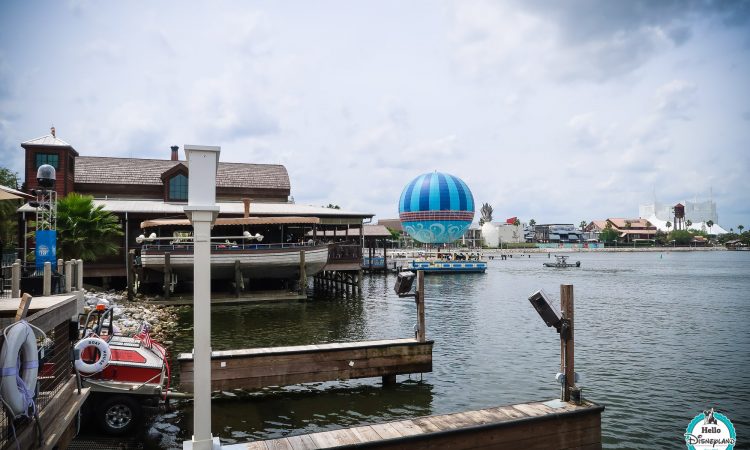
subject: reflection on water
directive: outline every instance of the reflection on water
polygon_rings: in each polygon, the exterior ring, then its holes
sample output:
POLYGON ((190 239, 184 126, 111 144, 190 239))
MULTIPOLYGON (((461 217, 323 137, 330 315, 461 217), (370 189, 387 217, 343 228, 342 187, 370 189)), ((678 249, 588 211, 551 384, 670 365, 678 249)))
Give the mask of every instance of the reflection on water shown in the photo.
MULTIPOLYGON (((435 340, 433 372, 424 376, 424 383, 408 382, 393 389, 381 389, 379 379, 324 383, 250 393, 228 392, 213 402, 213 433, 228 442, 274 437, 428 414, 438 414, 556 397, 559 391, 553 377, 559 368, 559 340, 553 329, 545 327, 527 300, 529 293, 541 288, 558 297, 560 283, 569 283, 575 286, 576 330, 576 364, 586 396, 605 405, 603 436, 607 448, 681 447, 684 428, 698 412, 713 406, 733 420, 739 437, 750 435, 750 336, 749 332, 750 252, 580 254, 574 259, 582 261, 581 269, 544 269, 545 255, 490 261, 487 273, 426 277, 427 336, 435 340)), ((400 299, 391 292, 395 276, 375 275, 364 278, 363 299, 342 300, 319 297, 307 302, 213 307, 212 321, 214 349, 225 349, 404 337, 412 335, 417 313, 412 299, 400 299)), ((192 424, 190 402, 185 402, 173 413, 157 418, 150 433, 154 443, 161 448, 180 446, 180 440, 189 438, 192 424)), ((181 316, 182 332, 175 338, 174 353, 192 348, 192 311, 181 316)))

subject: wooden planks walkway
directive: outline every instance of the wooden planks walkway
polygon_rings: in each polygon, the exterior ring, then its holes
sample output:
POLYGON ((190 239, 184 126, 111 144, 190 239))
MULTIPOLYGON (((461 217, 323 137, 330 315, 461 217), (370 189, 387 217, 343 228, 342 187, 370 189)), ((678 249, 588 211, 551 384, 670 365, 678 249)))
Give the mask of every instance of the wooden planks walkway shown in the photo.
POLYGON ((221 448, 229 450, 260 450, 283 449, 298 450, 363 447, 383 449, 491 449, 495 448, 552 449, 601 449, 601 413, 605 407, 588 402, 580 406, 554 400, 549 402, 528 403, 442 415, 421 417, 413 419, 337 430, 227 446, 221 448))
MULTIPOLYGON (((412 338, 283 347, 259 348, 212 352, 212 390, 239 389, 257 389, 268 386, 279 386, 312 382, 374 377, 383 376, 384 381, 393 379, 399 374, 432 372, 432 355, 433 341, 420 342, 412 338)), ((178 355, 182 388, 188 391, 193 390, 193 360, 191 352, 178 355)))

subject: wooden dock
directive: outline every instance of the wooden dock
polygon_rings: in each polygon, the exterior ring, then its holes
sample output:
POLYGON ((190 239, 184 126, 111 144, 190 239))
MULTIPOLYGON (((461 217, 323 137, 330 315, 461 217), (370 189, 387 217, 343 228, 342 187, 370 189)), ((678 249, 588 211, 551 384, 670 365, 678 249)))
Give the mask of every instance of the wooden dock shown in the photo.
POLYGON ((601 449, 601 414, 605 407, 587 401, 580 405, 553 400, 548 402, 528 403, 442 415, 428 416, 405 420, 288 437, 277 439, 225 446, 229 450, 263 450, 280 449, 301 450, 331 448, 349 448, 362 447, 382 449, 502 449, 513 448, 549 450, 558 449, 601 449))
MULTIPOLYGON (((412 338, 283 347, 259 348, 212 352, 211 373, 213 390, 239 389, 258 389, 268 386, 282 386, 302 383, 375 377, 383 377, 383 383, 394 383, 396 375, 405 374, 431 372, 433 341, 421 341, 412 338)), ((189 391, 193 390, 193 353, 183 353, 178 356, 180 368, 182 389, 189 391)))

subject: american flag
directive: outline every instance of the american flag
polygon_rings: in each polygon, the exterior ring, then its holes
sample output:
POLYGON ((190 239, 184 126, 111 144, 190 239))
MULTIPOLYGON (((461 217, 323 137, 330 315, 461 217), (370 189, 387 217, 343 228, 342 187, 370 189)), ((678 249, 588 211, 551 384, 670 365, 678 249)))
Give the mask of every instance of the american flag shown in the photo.
POLYGON ((147 328, 145 328, 135 336, 139 339, 140 339, 144 347, 149 348, 149 349, 153 347, 154 343, 147 328))

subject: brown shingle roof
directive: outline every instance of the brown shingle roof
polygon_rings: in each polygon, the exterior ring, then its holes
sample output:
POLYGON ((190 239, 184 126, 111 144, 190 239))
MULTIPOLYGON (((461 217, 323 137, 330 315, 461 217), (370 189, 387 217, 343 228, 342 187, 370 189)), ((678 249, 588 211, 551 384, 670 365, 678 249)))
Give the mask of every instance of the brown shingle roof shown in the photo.
MULTIPOLYGON (((162 185, 161 174, 176 165, 182 163, 187 165, 186 161, 178 161, 149 159, 81 156, 76 158, 75 165, 75 183, 158 185, 162 185)), ((283 165, 237 163, 219 162, 217 174, 217 187, 281 189, 290 190, 290 183, 288 173, 283 165)))

